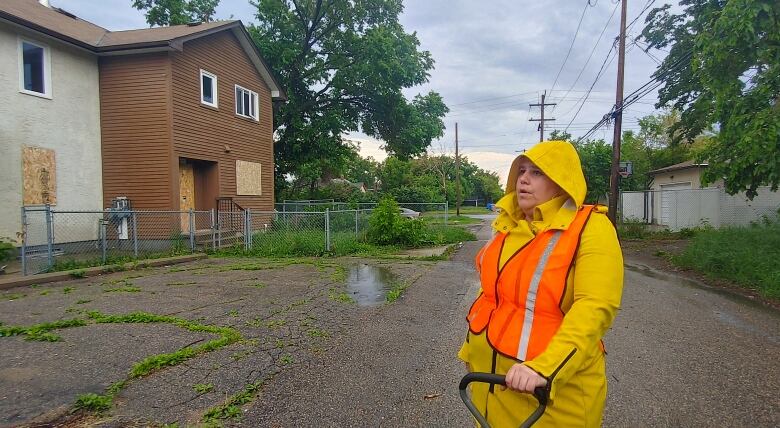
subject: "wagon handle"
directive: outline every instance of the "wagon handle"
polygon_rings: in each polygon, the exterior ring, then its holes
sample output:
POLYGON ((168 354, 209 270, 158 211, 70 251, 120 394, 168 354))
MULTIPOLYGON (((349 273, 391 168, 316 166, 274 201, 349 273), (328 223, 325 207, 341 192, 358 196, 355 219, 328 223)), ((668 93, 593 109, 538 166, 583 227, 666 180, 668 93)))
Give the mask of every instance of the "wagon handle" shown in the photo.
MULTIPOLYGON (((469 383, 474 382, 481 382, 506 386, 505 376, 488 373, 473 372, 465 375, 461 380, 459 386, 459 390, 460 396, 464 403, 471 413, 483 428, 490 428, 490 426, 484 417, 476 408, 467 395, 466 389, 469 383)), ((539 401, 539 405, 535 411, 521 424, 521 428, 527 428, 531 426, 541 417, 545 410, 549 397, 549 391, 543 387, 536 387, 532 395, 539 401)))

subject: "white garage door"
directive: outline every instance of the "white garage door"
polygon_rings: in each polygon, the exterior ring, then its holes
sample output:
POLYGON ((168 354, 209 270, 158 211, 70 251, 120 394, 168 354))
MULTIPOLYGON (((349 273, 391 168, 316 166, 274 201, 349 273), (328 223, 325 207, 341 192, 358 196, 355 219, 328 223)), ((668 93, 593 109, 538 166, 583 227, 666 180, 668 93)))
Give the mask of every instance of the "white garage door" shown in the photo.
POLYGON ((661 185, 661 224, 667 226, 672 226, 672 221, 675 217, 675 211, 677 208, 677 200, 678 194, 674 191, 687 190, 692 189, 692 182, 684 182, 682 183, 677 183, 661 185))

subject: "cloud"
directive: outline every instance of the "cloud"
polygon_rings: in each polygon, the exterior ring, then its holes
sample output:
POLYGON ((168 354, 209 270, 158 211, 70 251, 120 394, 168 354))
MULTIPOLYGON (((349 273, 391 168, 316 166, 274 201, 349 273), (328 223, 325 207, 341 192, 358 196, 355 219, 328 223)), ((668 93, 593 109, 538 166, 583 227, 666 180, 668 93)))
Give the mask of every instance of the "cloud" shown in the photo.
MULTIPOLYGON (((607 26, 610 15, 619 5, 606 0, 590 2, 595 5, 586 9, 578 35, 553 92, 549 92, 570 46, 585 4, 578 1, 559 1, 552 8, 550 3, 533 0, 493 0, 486 2, 470 0, 407 0, 400 20, 407 32, 416 32, 422 49, 430 51, 436 63, 427 84, 403 90, 407 97, 430 91, 439 92, 452 111, 443 119, 447 128, 443 137, 432 144, 430 151, 454 154, 454 128, 457 121, 461 147, 479 167, 498 172, 503 171, 502 162, 515 156, 515 151, 528 147, 538 141, 537 124, 527 120, 539 117, 539 110, 527 105, 538 101, 542 91, 548 90, 548 102, 558 103, 545 113, 557 121, 547 123, 547 129, 564 128, 574 119, 570 131, 575 137, 583 134, 614 105, 617 60, 610 62, 577 117, 578 101, 590 87, 618 32, 619 9, 607 26), (581 70, 583 74, 570 93, 561 98, 573 84, 581 70), (596 43, 603 29, 604 37, 596 43), (594 55, 587 61, 595 45, 594 55)), ((53 4, 107 29, 116 30, 147 27, 142 13, 131 7, 131 0, 51 0, 53 4)), ((629 44, 626 58, 625 93, 629 93, 649 80, 658 65, 639 49, 629 44)), ((247 25, 255 22, 255 9, 247 0, 221 0, 216 16, 221 19, 240 19, 247 25)), ((361 154, 381 160, 386 156, 379 141, 355 132, 348 137, 361 143, 361 154)), ((624 115, 624 129, 636 128, 635 119, 654 111, 652 104, 635 104, 624 115)), ((628 21, 633 20, 644 6, 644 2, 629 2, 628 21)), ((643 18, 629 32, 629 41, 641 31, 643 18)), ((595 135, 611 141, 611 131, 605 128, 595 135)), ((655 102, 655 93, 644 99, 655 102)))

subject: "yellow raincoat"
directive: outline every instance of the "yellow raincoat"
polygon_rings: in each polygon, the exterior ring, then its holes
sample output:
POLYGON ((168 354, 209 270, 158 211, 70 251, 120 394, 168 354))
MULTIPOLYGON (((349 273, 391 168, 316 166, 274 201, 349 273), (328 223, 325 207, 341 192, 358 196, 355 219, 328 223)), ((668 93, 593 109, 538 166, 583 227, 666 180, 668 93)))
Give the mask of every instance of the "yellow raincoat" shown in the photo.
MULTIPOLYGON (((606 396, 605 358, 600 341, 613 321, 620 304, 623 281, 623 260, 615 230, 602 207, 597 207, 584 228, 573 266, 568 278, 561 306, 565 314, 562 324, 543 353, 523 363, 552 382, 549 386, 550 401, 544 414, 534 426, 545 427, 600 427, 606 396)), ((508 233, 499 262, 502 267, 512 255, 539 232, 550 229, 566 229, 574 218, 577 208, 583 204, 587 190, 579 159, 572 144, 562 141, 549 141, 540 143, 521 155, 513 162, 508 179, 506 194, 496 205, 502 211, 492 225, 496 232, 508 233), (527 221, 518 206, 515 192, 519 159, 524 155, 567 193, 535 207, 533 221, 527 221)), ((487 384, 472 383, 472 401, 494 428, 519 426, 538 406, 538 402, 530 395, 496 387, 490 392, 487 384)), ((457 356, 469 365, 471 371, 505 374, 516 361, 495 352, 487 342, 484 331, 477 335, 470 333, 457 356), (495 371, 491 371, 495 360, 495 371)))

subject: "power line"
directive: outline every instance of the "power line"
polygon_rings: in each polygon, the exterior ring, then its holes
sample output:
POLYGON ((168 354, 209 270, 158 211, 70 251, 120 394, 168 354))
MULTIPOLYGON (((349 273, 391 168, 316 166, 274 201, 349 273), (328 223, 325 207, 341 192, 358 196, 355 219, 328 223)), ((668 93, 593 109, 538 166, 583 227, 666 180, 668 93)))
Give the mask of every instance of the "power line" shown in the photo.
MULTIPOLYGON (((616 46, 617 45, 613 44, 595 78, 588 91, 583 95, 583 99, 581 103, 579 108, 569 123, 572 123, 576 118, 587 100, 587 99, 590 94, 590 92, 601 77, 606 67, 608 62, 612 63, 610 58, 614 59, 614 56, 610 55, 615 51, 616 46)), ((566 112, 564 116, 570 112, 574 107, 566 112)))
MULTIPOLYGON (((693 54, 693 50, 689 51, 679 59, 667 67, 660 73, 634 91, 623 99, 623 102, 619 109, 621 113, 629 106, 648 94, 652 92, 664 83, 663 78, 676 71, 684 65, 684 61, 689 60, 693 54)), ((617 106, 613 106, 612 110, 603 116, 601 120, 588 131, 581 139, 586 139, 604 124, 609 122, 614 115, 618 112, 617 106)))
POLYGON ((618 7, 616 4, 608 20, 604 26, 586 61, 572 84, 563 96, 566 97, 573 89, 576 85, 586 68, 600 43, 602 38, 615 14, 618 7))
POLYGON ((499 99, 503 99, 520 96, 530 94, 534 94, 539 91, 530 91, 528 92, 508 95, 506 96, 492 97, 481 99, 466 102, 454 104, 448 106, 451 107, 459 106, 487 101, 491 101, 499 99))
POLYGON ((573 38, 569 48, 561 65, 555 77, 554 82, 550 91, 550 94, 552 94, 554 90, 561 73, 569 57, 579 32, 586 12, 589 6, 594 7, 590 5, 590 0, 588 0, 583 10, 581 15, 573 38))

